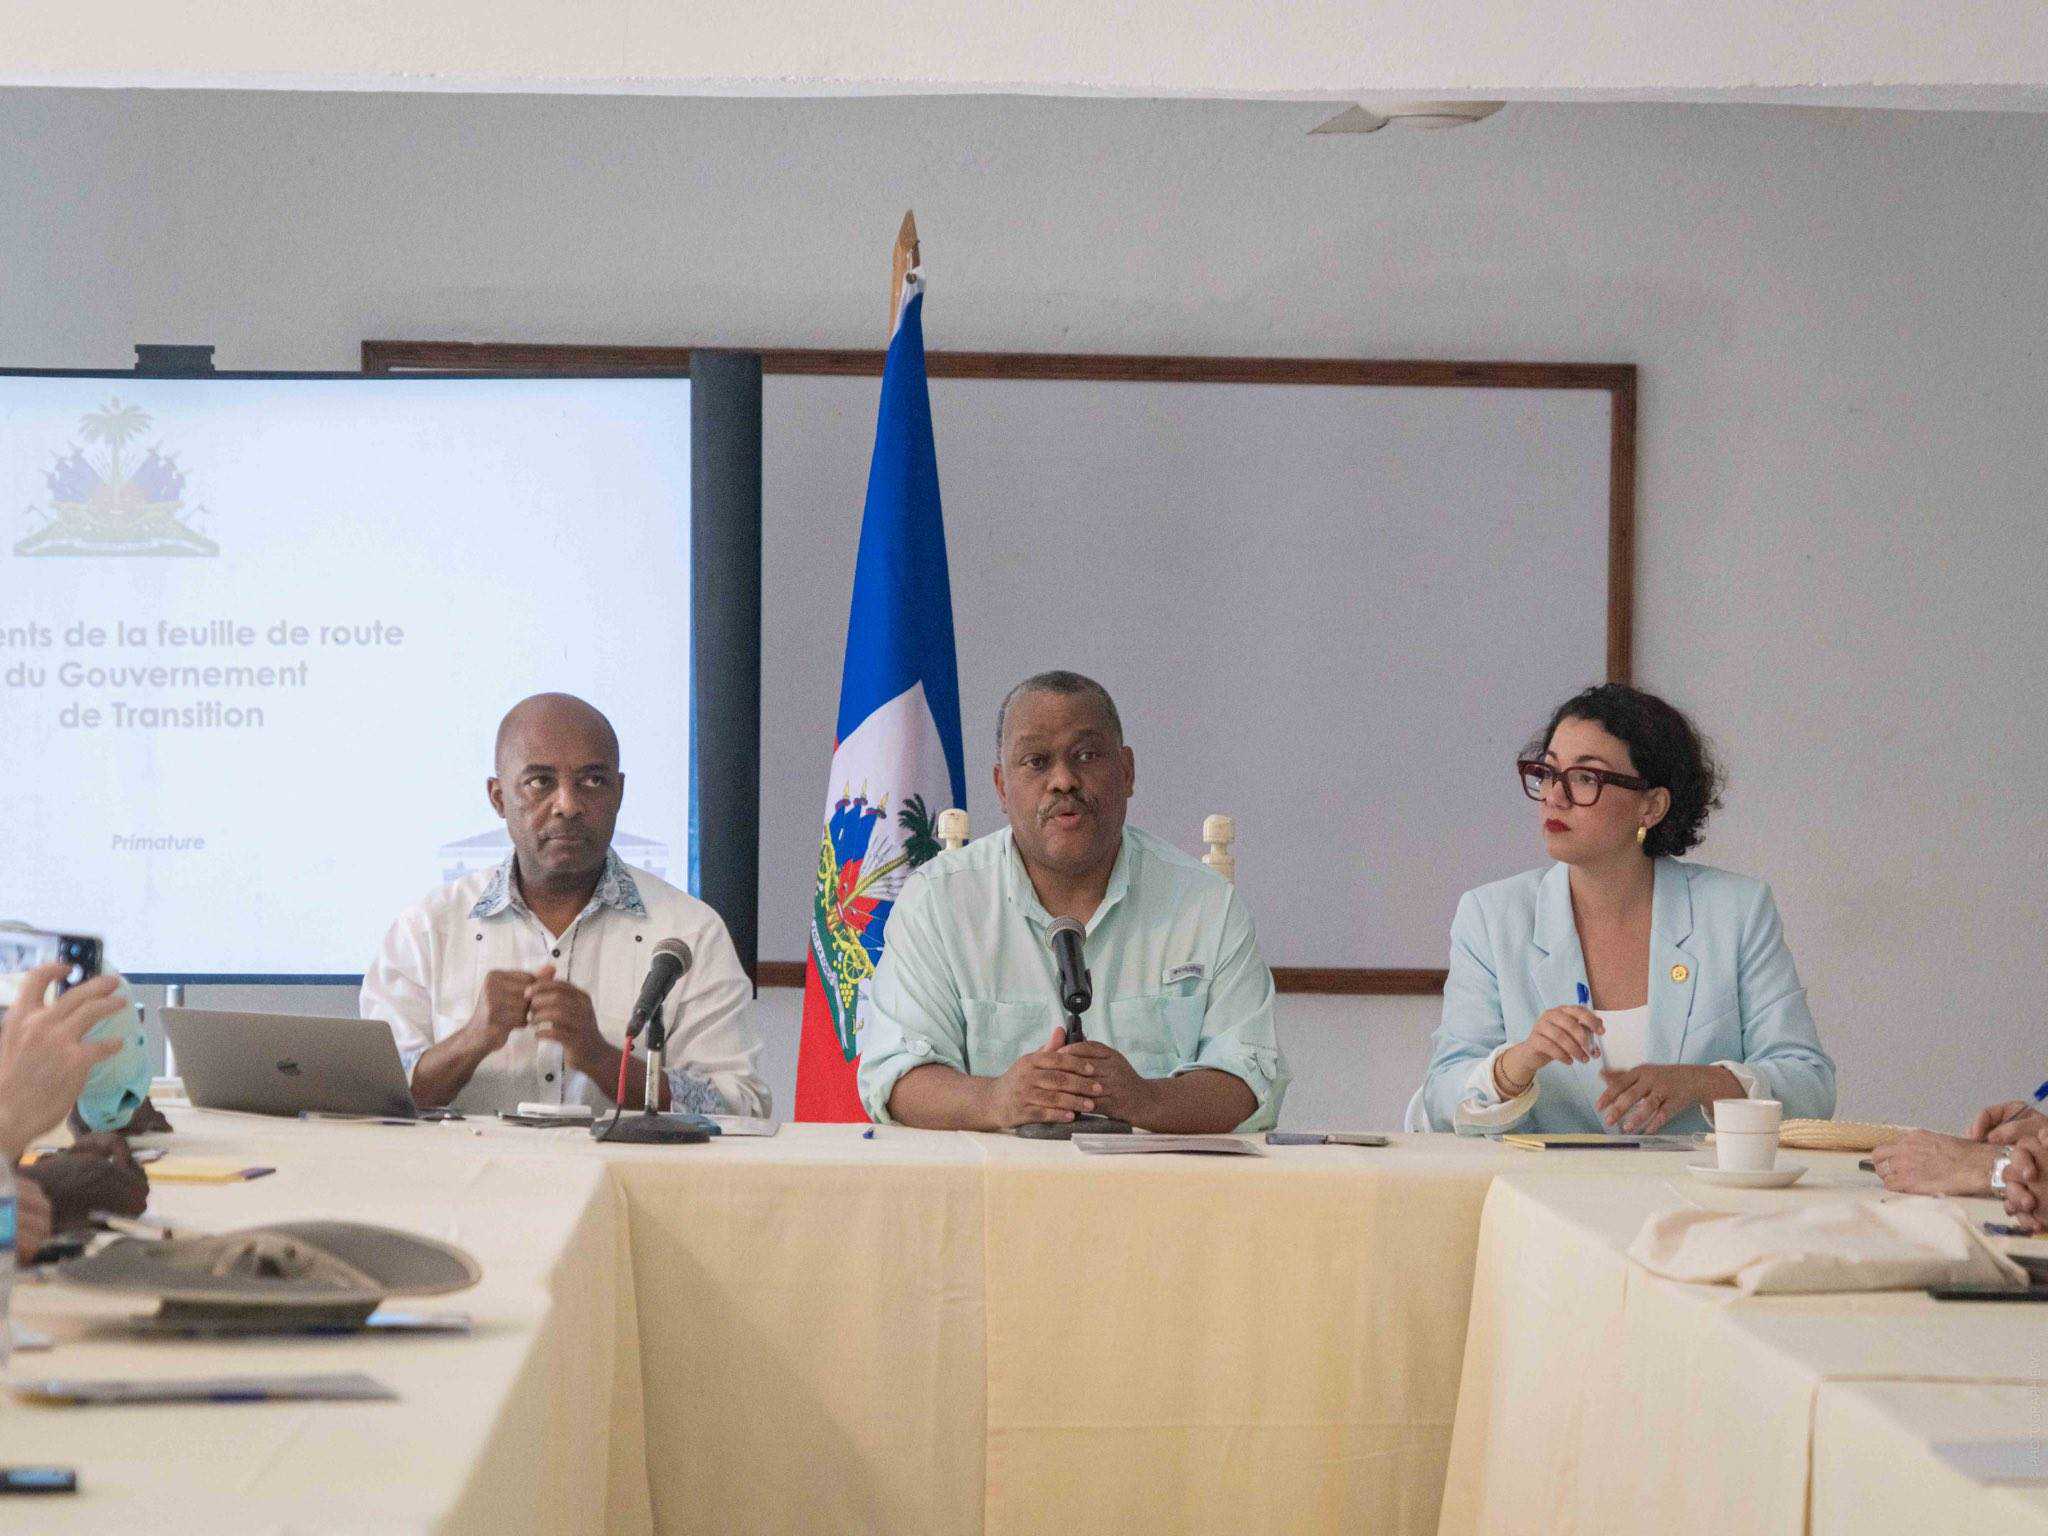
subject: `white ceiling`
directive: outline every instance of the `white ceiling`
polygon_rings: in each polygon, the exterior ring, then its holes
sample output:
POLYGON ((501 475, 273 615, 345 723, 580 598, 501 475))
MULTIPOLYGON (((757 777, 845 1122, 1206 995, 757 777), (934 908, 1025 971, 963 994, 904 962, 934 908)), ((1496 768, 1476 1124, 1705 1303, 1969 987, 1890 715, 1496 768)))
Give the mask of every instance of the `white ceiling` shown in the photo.
POLYGON ((1340 101, 1377 95, 1731 101, 1993 110, 2048 109, 2048 7, 2039 0, 1979 0, 1946 8, 1907 0, 1727 0, 1716 6, 1681 0, 1292 0, 1284 7, 1244 0, 1031 0, 962 0, 949 8, 903 5, 900 0, 760 0, 749 6, 714 6, 698 0, 9 0, 0 46, 0 84, 769 96, 987 93, 1340 101))

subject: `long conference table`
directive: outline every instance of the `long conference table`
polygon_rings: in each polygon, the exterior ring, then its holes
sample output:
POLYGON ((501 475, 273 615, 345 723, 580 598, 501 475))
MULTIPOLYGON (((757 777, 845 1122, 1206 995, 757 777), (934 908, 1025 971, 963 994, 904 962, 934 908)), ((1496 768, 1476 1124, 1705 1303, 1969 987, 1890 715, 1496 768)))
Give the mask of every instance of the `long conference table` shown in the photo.
POLYGON ((397 1390, 395 1402, 82 1408, 0 1399, 0 1462, 76 1465, 81 1494, 0 1506, 0 1529, 285 1532, 1038 1532, 1062 1527, 1183 1532, 1615 1531, 1709 1520, 1732 1532, 2048 1531, 2048 1488, 1979 1486, 1946 1469, 1934 1443, 2048 1433, 2048 1313, 2035 1306, 1935 1303, 1917 1294, 1753 1299, 1649 1277, 1623 1256, 1646 1215, 1686 1204, 1740 1211, 1876 1189, 1851 1156, 1788 1154, 1814 1166, 1797 1190, 1764 1196, 1709 1188, 1683 1173, 1684 1153, 1529 1153, 1453 1137, 1401 1137, 1388 1149, 1282 1148, 1263 1158, 1101 1157, 1018 1138, 812 1125, 687 1148, 599 1147, 584 1132, 467 1124, 292 1124, 174 1109, 175 1153, 276 1167, 274 1177, 223 1185, 159 1184, 151 1210, 204 1231, 316 1216, 381 1222, 460 1243, 483 1263, 479 1287, 420 1307, 471 1314, 469 1334, 211 1342, 140 1337, 124 1326, 138 1302, 42 1283, 16 1287, 16 1321, 56 1337, 55 1350, 16 1354, 11 1376, 76 1378, 363 1370, 397 1390))

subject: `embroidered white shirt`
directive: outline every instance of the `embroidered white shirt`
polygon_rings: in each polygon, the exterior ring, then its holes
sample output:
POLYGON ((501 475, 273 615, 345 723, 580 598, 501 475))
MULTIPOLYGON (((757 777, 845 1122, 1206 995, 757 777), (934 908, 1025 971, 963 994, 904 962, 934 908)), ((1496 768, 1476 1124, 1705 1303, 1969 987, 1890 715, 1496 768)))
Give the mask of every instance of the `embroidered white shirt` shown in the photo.
MULTIPOLYGON (((592 900, 562 934, 552 936, 519 896, 510 858, 495 870, 473 873, 434 891, 397 918, 363 980, 359 1013, 390 1024, 408 1075, 428 1047, 460 1031, 471 1019, 487 975, 494 970, 538 971, 544 965, 591 996, 600 1030, 611 1045, 620 1046, 655 943, 674 936, 689 944, 694 963, 664 1003, 671 1104, 679 1110, 767 1117, 771 1097, 756 1068, 761 1045, 752 1018, 752 992, 722 919, 706 903, 611 855, 592 900)), ((610 1108, 612 1089, 565 1065, 561 1047, 521 1030, 480 1066, 451 1106, 466 1113, 515 1109, 520 1102, 585 1103, 601 1111, 610 1108)))

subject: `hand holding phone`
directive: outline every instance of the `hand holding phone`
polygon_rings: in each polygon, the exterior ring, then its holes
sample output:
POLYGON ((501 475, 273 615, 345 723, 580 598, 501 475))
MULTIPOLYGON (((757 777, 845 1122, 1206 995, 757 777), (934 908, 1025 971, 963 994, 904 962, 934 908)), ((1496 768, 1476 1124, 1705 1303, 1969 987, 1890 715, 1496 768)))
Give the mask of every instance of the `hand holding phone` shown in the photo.
POLYGON ((0 1007, 10 1006, 17 999, 25 973, 52 962, 65 961, 68 968, 55 984, 54 993, 59 994, 100 974, 103 963, 103 944, 99 937, 39 930, 16 924, 0 924, 0 1007))

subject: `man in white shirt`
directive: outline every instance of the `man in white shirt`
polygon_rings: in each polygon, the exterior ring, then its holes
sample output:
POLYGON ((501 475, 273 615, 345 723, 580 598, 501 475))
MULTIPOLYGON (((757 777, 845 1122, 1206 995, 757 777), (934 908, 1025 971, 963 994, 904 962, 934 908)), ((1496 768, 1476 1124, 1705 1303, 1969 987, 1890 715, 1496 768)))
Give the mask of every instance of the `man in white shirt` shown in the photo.
MULTIPOLYGON (((612 1107, 622 1065, 625 1027, 657 942, 676 937, 689 946, 694 962, 663 1007, 668 1036, 664 1108, 755 1116, 770 1113, 769 1094, 756 1069, 760 1044, 750 1020, 751 989, 721 918, 707 904, 618 859, 609 846, 625 789, 616 733, 597 709, 566 694, 540 694, 515 705, 499 728, 488 799, 507 825, 514 853, 496 870, 474 873, 435 890, 396 919, 364 980, 359 1011, 391 1025, 418 1106, 489 1112, 534 1102, 612 1107)), ((636 1056, 626 1072, 625 1108, 644 1104, 645 1060, 636 1056)))

